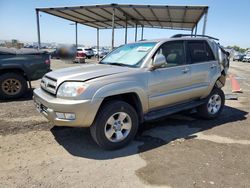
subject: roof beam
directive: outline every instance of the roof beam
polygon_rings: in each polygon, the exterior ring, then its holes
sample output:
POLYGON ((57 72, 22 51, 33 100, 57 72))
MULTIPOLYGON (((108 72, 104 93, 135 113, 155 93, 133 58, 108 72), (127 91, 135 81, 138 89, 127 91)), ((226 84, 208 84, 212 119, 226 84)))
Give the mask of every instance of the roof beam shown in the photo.
MULTIPOLYGON (((116 8, 118 7, 125 8, 132 8, 130 7, 139 8, 148 8, 148 6, 149 6, 155 9, 164 9, 164 6, 162 5, 137 5, 121 4, 112 4, 110 5, 116 8)), ((204 8, 208 8, 208 6, 198 6, 194 5, 188 6, 172 5, 169 7, 176 9, 185 9, 185 7, 188 7, 191 11, 191 9, 194 10, 203 10, 204 8)), ((104 7, 107 8, 107 6, 104 7)))
POLYGON ((143 25, 140 21, 136 21, 136 20, 133 16, 128 13, 127 13, 119 7, 117 7, 115 8, 124 14, 124 16, 126 16, 132 20, 130 21, 132 21, 137 24, 142 25, 143 25))
MULTIPOLYGON (((169 20, 172 24, 171 18, 171 15, 169 10, 169 6, 166 7, 167 14, 169 18, 169 20)), ((172 25, 171 28, 173 28, 173 24, 170 25, 172 25)))
POLYGON ((187 9, 187 5, 184 11, 183 18, 182 16, 182 21, 181 28, 183 28, 183 25, 185 20, 187 9))
MULTIPOLYGON (((49 14, 53 16, 59 17, 60 18, 64 19, 66 18, 56 14, 53 14, 44 10, 42 12, 49 14)), ((93 24, 89 25, 87 22, 86 24, 80 21, 78 23, 87 25, 87 26, 96 28, 98 28, 92 25, 93 24)), ((69 18, 66 19, 69 20, 73 22, 76 22, 76 20, 69 18)), ((107 27, 101 26, 99 27, 105 28, 107 27)))
MULTIPOLYGON (((79 7, 84 9, 87 8, 117 8, 118 6, 122 8, 132 8, 130 7, 139 8, 146 8, 149 6, 147 5, 137 5, 119 4, 103 4, 99 5, 91 5, 81 6, 63 7, 55 7, 54 10, 64 10, 69 9, 74 10, 79 9, 79 7)), ((201 10, 208 9, 208 6, 197 6, 191 5, 193 6, 187 6, 189 10, 201 10)), ((164 6, 160 5, 150 5, 152 8, 157 9, 164 9, 164 6)), ((184 9, 186 6, 181 6, 177 5, 175 6, 168 6, 175 9, 184 9)), ((42 11, 50 10, 50 8, 37 8, 37 10, 42 11)))
POLYGON ((153 25, 148 21, 147 20, 137 9, 133 8, 134 11, 141 17, 142 17, 142 18, 144 21, 145 19, 148 24, 149 25, 152 27, 153 25))
MULTIPOLYGON (((111 16, 114 15, 112 13, 107 10, 103 8, 99 8, 111 16)), ((116 15, 114 16, 120 20, 117 21, 124 20, 116 15)), ((129 23, 126 23, 129 25, 133 27, 133 25, 129 23)), ((127 21, 128 21, 128 20, 127 19, 127 21)))
MULTIPOLYGON (((89 12, 98 16, 101 18, 106 19, 104 20, 108 20, 105 22, 106 24, 109 19, 99 14, 98 13, 88 9, 89 8, 85 8, 85 10, 89 11, 89 12)), ((115 24, 122 26, 123 28, 124 26, 118 23, 115 24)), ((107 24, 110 25, 112 28, 112 24, 107 24)))
POLYGON ((149 4, 148 7, 151 12, 161 27, 163 27, 161 23, 153 10, 149 4))
MULTIPOLYGON (((159 21, 163 23, 183 23, 180 21, 173 21, 159 20, 155 20, 149 19, 151 20, 145 19, 137 19, 138 21, 143 22, 148 22, 146 21, 153 22, 158 22, 159 21)), ((81 22, 84 23, 96 23, 96 21, 87 21, 85 22, 81 22)), ((102 23, 104 23, 111 22, 109 20, 103 20, 102 23)), ((195 24, 195 22, 186 22, 184 23, 191 24, 195 24)), ((127 20, 115 20, 118 21, 124 21, 124 22, 127 20)), ((153 27, 152 23, 150 26, 153 27)))
MULTIPOLYGON (((96 19, 85 14, 79 12, 75 10, 70 10, 73 12, 80 15, 93 20, 97 22, 99 20, 96 20, 96 19)), ((100 27, 107 27, 96 23, 93 23, 100 27)), ((109 24, 105 23, 103 24, 110 26, 109 24)), ((89 21, 87 20, 85 19, 85 21, 89 21)), ((62 13, 64 13, 63 11, 62 13)))

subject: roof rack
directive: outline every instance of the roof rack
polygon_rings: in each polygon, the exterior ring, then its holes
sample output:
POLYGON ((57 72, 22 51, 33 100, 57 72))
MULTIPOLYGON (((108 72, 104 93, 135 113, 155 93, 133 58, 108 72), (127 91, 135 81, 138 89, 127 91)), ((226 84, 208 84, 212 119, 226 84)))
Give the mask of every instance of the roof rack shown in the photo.
POLYGON ((174 35, 170 38, 178 38, 190 36, 193 37, 204 37, 215 40, 220 41, 218 40, 220 39, 209 36, 205 35, 201 35, 187 34, 178 34, 174 35))

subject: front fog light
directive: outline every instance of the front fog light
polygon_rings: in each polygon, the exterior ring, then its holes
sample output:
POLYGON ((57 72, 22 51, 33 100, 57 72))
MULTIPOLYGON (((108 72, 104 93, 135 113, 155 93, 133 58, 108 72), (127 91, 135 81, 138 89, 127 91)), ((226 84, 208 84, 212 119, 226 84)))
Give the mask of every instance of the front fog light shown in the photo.
POLYGON ((56 112, 56 115, 58 119, 65 119, 64 113, 56 112))
POLYGON ((75 120, 75 114, 71 113, 66 113, 64 114, 66 119, 69 120, 75 120))
POLYGON ((58 119, 69 120, 75 120, 76 118, 76 117, 74 113, 66 113, 56 112, 56 115, 58 119))

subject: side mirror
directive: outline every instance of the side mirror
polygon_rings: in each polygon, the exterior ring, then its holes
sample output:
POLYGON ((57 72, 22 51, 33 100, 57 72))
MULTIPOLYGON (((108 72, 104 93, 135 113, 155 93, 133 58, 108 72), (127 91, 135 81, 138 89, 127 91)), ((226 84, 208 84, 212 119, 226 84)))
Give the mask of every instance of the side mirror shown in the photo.
POLYGON ((153 61, 152 70, 154 70, 158 68, 159 68, 166 63, 166 59, 164 55, 160 54, 156 54, 154 57, 153 61))

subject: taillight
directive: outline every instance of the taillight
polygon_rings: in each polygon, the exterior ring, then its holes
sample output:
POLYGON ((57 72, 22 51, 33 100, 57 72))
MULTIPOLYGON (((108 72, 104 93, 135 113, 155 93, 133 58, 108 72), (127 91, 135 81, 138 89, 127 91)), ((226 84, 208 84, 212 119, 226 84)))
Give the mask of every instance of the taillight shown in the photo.
POLYGON ((48 59, 46 60, 45 61, 44 63, 47 65, 50 65, 50 60, 48 59))
POLYGON ((79 52, 78 51, 76 56, 79 57, 84 57, 87 56, 83 53, 79 52))

